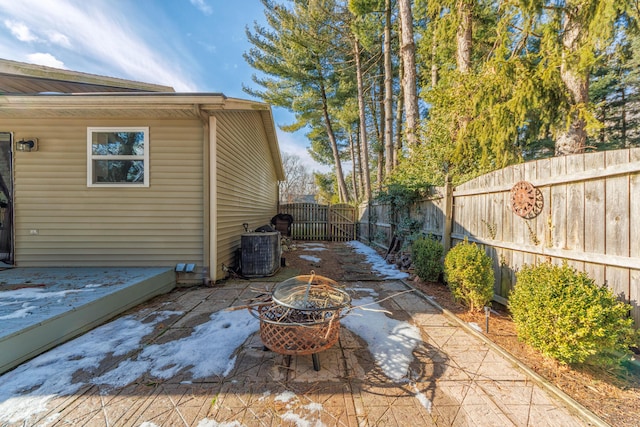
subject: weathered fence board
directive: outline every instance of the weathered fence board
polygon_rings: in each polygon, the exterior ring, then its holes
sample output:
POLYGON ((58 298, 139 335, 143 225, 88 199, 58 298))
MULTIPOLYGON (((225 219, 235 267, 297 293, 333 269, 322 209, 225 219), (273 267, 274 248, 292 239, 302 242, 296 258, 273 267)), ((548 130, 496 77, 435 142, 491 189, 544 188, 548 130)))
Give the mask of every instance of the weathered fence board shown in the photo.
MULTIPOLYGON (((640 173, 630 175, 629 183, 630 203, 629 209, 630 225, 630 258, 640 260, 640 173)), ((631 269, 630 280, 630 300, 636 302, 636 306, 640 306, 640 269, 631 269)), ((638 162, 640 159, 640 150, 632 150, 630 153, 630 162, 638 162)), ((635 311, 636 325, 640 324, 640 308, 635 311)))
MULTIPOLYGON (((551 158, 511 166, 474 179, 455 188, 450 202, 444 199, 444 189, 436 188, 435 196, 418 203, 411 218, 424 218, 423 234, 432 234, 445 241, 459 242, 465 238, 483 244, 486 250, 494 259, 495 285, 496 300, 504 302, 515 282, 515 273, 522 265, 548 261, 558 264, 566 262, 577 269, 585 271, 598 283, 606 283, 615 294, 632 305, 632 312, 636 325, 640 326, 640 148, 551 158), (511 211, 510 191, 514 184, 522 179, 530 182, 541 192, 544 202, 541 212, 535 218, 523 219, 511 211), (445 214, 441 211, 447 202, 453 205, 451 236, 444 236, 445 214)), ((369 234, 361 236, 384 246, 389 244, 394 232, 394 219, 389 217, 389 208, 370 205, 360 209, 361 230, 366 222, 369 234)))

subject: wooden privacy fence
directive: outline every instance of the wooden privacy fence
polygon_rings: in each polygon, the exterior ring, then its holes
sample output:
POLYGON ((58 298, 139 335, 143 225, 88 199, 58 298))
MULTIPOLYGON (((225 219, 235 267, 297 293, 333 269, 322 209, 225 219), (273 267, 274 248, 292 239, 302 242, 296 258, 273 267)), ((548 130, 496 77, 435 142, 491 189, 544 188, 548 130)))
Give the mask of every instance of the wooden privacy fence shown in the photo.
POLYGON ((317 240, 340 241, 348 241, 356 239, 356 208, 352 206, 344 204, 328 205, 322 205, 311 203, 295 203, 280 205, 279 213, 291 215, 294 219, 291 230, 292 238, 296 240, 317 240))
MULTIPOLYGON (((636 326, 640 325, 640 148, 543 159, 511 166, 482 176, 452 189, 447 197, 447 188, 436 188, 430 196, 416 205, 411 211, 411 217, 422 221, 421 233, 435 235, 446 247, 464 239, 484 245, 486 252, 492 257, 495 276, 494 292, 496 301, 504 303, 515 282, 515 273, 522 265, 550 261, 554 263, 566 262, 578 270, 587 272, 597 283, 606 285, 622 299, 631 304, 636 326), (542 201, 537 214, 526 219, 512 212, 511 189, 521 180, 531 184, 542 201)), ((388 246, 392 235, 392 227, 386 206, 367 205, 360 208, 360 236, 388 246)))

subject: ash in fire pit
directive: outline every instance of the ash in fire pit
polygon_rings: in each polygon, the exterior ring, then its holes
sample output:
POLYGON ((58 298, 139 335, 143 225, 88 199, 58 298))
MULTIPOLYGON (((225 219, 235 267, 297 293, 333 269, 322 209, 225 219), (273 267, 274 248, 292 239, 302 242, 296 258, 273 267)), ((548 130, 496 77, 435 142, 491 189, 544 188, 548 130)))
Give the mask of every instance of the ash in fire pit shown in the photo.
POLYGON ((325 277, 313 274, 305 276, 297 276, 280 283, 276 286, 273 292, 272 297, 275 303, 285 307, 300 310, 310 311, 321 310, 339 311, 348 306, 351 301, 350 296, 344 291, 339 286, 336 282, 325 277))

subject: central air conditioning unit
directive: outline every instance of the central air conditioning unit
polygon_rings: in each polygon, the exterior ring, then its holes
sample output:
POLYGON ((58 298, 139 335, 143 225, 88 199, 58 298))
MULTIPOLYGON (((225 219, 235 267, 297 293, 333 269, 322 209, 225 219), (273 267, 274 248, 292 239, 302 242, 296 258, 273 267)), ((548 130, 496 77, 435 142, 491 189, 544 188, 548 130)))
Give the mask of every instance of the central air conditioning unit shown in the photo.
POLYGON ((280 236, 280 232, 251 232, 242 234, 241 239, 241 267, 242 275, 246 277, 259 277, 272 276, 279 270, 281 254, 280 236))

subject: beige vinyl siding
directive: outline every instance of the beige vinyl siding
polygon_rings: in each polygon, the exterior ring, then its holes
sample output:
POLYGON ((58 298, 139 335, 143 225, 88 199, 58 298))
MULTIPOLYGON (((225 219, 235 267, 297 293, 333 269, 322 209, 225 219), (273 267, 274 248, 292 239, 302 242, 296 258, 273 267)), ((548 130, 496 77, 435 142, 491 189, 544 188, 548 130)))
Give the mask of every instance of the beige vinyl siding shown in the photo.
POLYGON ((116 120, 76 119, 10 120, 2 119, 0 123, 0 130, 14 132, 14 138, 35 137, 39 138, 39 151, 28 153, 17 152, 15 158, 15 258, 17 266, 172 266, 179 262, 203 263, 202 137, 203 129, 200 120, 116 120), (150 186, 146 188, 111 188, 87 187, 87 127, 149 126, 150 186), (38 235, 32 235, 30 230, 37 230, 38 235))
POLYGON ((217 159, 216 163, 217 183, 217 257, 218 261, 216 277, 225 277, 220 267, 223 263, 228 266, 235 265, 235 252, 240 246, 241 236, 244 232, 243 223, 248 223, 250 230, 269 223, 271 219, 277 212, 277 175, 261 117, 260 112, 228 112, 216 113, 217 123, 217 159))

